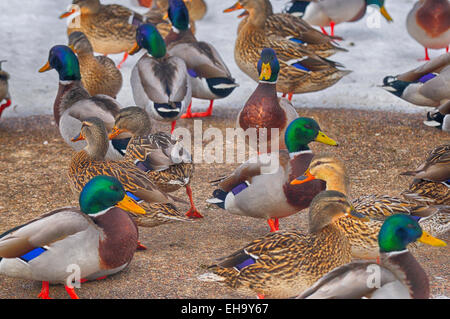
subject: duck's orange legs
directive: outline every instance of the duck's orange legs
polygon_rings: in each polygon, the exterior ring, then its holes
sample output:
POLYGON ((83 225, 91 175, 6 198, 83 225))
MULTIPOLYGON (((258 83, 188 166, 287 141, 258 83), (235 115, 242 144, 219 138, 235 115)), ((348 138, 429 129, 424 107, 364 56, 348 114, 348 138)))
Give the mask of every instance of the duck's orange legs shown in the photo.
POLYGON ((37 297, 43 299, 52 299, 49 296, 49 282, 43 281, 42 283, 42 287, 41 291, 38 295, 37 297))
POLYGON ((9 98, 6 102, 6 103, 0 105, 0 118, 1 116, 3 111, 12 104, 11 100, 9 98))
POLYGON ((176 126, 176 121, 173 121, 171 124, 171 134, 172 134, 176 126))
POLYGON ((263 294, 257 294, 257 299, 265 299, 265 295, 263 294))
POLYGON ((184 119, 187 118, 191 118, 208 117, 212 115, 214 100, 210 100, 210 104, 206 112, 192 113, 191 109, 192 105, 192 101, 190 104, 185 114, 180 117, 184 119))
POLYGON ((430 59, 428 51, 428 48, 425 47, 425 58, 423 59, 419 59, 419 61, 429 61, 430 59))
POLYGON ((192 218, 203 218, 203 217, 197 210, 194 204, 193 198, 192 195, 192 190, 190 186, 191 185, 186 185, 186 192, 188 196, 190 201, 191 207, 187 213, 186 214, 187 217, 192 218))
POLYGON ((75 292, 74 288, 73 287, 71 288, 67 286, 65 286, 66 291, 69 295, 71 299, 79 299, 79 298, 75 292))
POLYGON ((147 247, 141 244, 139 240, 137 243, 137 248, 136 250, 138 251, 147 250, 147 247))
POLYGON ((284 99, 287 95, 288 100, 291 101, 292 101, 293 93, 287 93, 289 94, 283 93, 282 96, 284 99))
MULTIPOLYGON (((334 36, 334 33, 335 23, 336 22, 332 21, 330 23, 330 28, 331 28, 330 32, 330 36, 334 36)), ((322 32, 326 35, 329 35, 325 29, 324 27, 320 27, 322 32)))
POLYGON ((270 228, 270 232, 274 232, 279 230, 279 219, 277 218, 270 218, 272 219, 268 219, 267 222, 268 223, 270 228))
POLYGON ((117 66, 117 67, 119 70, 127 59, 129 55, 128 52, 125 52, 122 60, 117 66))

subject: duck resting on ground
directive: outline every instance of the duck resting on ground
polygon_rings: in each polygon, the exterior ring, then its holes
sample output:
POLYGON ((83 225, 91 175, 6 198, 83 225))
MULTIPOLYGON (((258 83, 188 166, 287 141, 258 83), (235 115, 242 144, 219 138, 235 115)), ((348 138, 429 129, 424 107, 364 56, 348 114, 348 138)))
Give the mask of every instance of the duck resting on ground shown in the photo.
POLYGON ((1 117, 3 111, 12 104, 10 95, 8 87, 8 81, 10 77, 10 76, 6 71, 2 70, 2 63, 7 62, 6 60, 0 60, 0 103, 4 100, 7 101, 3 104, 0 104, 0 117, 1 117))
POLYGON ((65 207, 54 210, 20 226, 7 231, 0 236, 0 274, 29 280, 42 281, 42 290, 38 297, 49 300, 49 284, 64 284, 71 298, 78 299, 73 287, 73 282, 69 280, 73 272, 68 272, 69 266, 78 264, 81 281, 100 279, 118 272, 128 266, 132 259, 138 243, 138 228, 131 218, 128 212, 136 214, 145 214, 145 210, 135 203, 126 193, 122 185, 117 179, 106 176, 98 176, 87 182, 80 194, 79 199, 79 207, 65 207))

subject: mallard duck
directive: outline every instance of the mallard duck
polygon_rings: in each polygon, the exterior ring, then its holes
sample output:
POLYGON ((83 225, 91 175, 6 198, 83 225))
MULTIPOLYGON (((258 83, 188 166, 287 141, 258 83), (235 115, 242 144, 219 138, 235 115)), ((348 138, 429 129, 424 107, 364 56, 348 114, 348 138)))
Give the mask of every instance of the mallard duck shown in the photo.
POLYGON ((286 131, 285 138, 286 150, 282 150, 277 154, 262 154, 256 158, 252 158, 241 165, 230 175, 217 181, 219 188, 213 192, 214 198, 208 200, 209 203, 215 204, 233 214, 238 215, 266 219, 272 231, 278 230, 278 219, 292 215, 308 207, 315 196, 325 189, 325 182, 318 180, 308 181, 299 187, 290 184, 290 182, 305 173, 313 156, 308 144, 315 141, 334 146, 338 144, 321 132, 318 123, 310 118, 299 118, 290 123, 286 131))
POLYGON ((300 16, 307 22, 313 25, 321 27, 323 33, 327 34, 327 33, 324 27, 331 26, 331 35, 334 36, 334 29, 335 25, 345 22, 352 22, 357 21, 363 18, 366 12, 367 6, 372 5, 377 6, 385 19, 389 22, 393 21, 384 6, 384 0, 312 0, 308 1, 291 1, 292 6, 286 8, 286 11, 295 15, 300 16))
MULTIPOLYGON (((354 258, 363 259, 377 259, 379 251, 377 238, 381 227, 386 218, 394 214, 403 214, 410 215, 419 220, 423 227, 435 222, 431 217, 439 215, 443 219, 445 224, 450 224, 450 219, 447 213, 438 206, 429 206, 404 199, 400 197, 381 195, 366 195, 351 200, 354 209, 363 216, 367 217, 370 221, 354 220, 343 220, 336 223, 343 231, 349 239, 352 247, 352 254, 354 258)), ((314 157, 309 166, 308 171, 313 178, 317 178, 326 182, 326 189, 338 191, 347 195, 349 192, 349 179, 343 162, 334 157, 326 155, 314 157)), ((302 181, 295 180, 291 183, 302 185, 302 181)))
POLYGON ((415 3, 412 9, 408 14, 406 22, 407 29, 409 34, 413 38, 425 48, 425 60, 429 60, 428 49, 441 49, 445 47, 448 53, 450 42, 450 2, 447 0, 420 0, 415 3))
POLYGON ((351 215, 351 206, 341 192, 327 191, 317 195, 312 202, 309 213, 309 225, 307 234, 294 230, 271 233, 254 241, 227 257, 219 259, 217 264, 208 267, 209 273, 201 275, 199 279, 205 281, 219 281, 232 288, 247 293, 256 293, 259 297, 276 298, 284 298, 296 296, 308 288, 318 279, 334 268, 347 263, 351 261, 350 246, 348 240, 342 230, 335 225, 336 221, 351 215))
POLYGON ((270 48, 274 49, 280 62, 281 67, 277 86, 277 90, 285 94, 290 94, 290 99, 293 94, 318 91, 326 88, 336 83, 344 76, 350 72, 338 69, 341 65, 332 61, 322 58, 300 46, 296 43, 280 36, 273 36, 267 37, 265 29, 265 24, 268 17, 265 0, 241 0, 232 7, 224 11, 229 11, 243 8, 249 12, 248 20, 241 28, 238 34, 235 46, 235 60, 240 69, 252 79, 258 81, 259 77, 257 66, 263 48, 270 48))
POLYGON ((310 288, 296 298, 301 299, 305 298, 318 299, 358 299, 362 298, 381 299, 428 299, 430 295, 429 279, 425 271, 413 256, 407 249, 407 245, 416 241, 438 247, 446 246, 446 243, 427 234, 412 217, 404 215, 395 215, 387 218, 380 230, 378 239, 380 254, 380 264, 366 261, 355 261, 336 268, 321 278, 310 288))
MULTIPOLYGON (((342 40, 342 38, 329 36, 315 29, 302 19, 286 13, 280 13, 274 14, 272 6, 269 0, 265 0, 267 13, 268 17, 265 23, 265 27, 266 35, 269 37, 273 35, 283 37, 297 43, 306 49, 318 55, 318 56, 326 58, 340 51, 346 52, 347 50, 338 46, 334 41, 337 40, 342 40)), ((247 22, 247 18, 244 18, 241 22, 238 28, 238 33, 245 23, 247 22)), ((243 17, 248 15, 248 11, 245 11, 238 16, 243 17)), ((235 8, 231 8, 224 11, 227 12, 236 10, 235 8)), ((259 10, 263 9, 261 6, 259 10)))
POLYGON ((446 53, 410 71, 394 76, 388 76, 383 79, 383 88, 393 94, 410 103, 420 106, 437 107, 437 111, 429 112, 427 116, 427 121, 423 122, 427 125, 442 128, 447 127, 444 123, 448 121, 448 130, 450 130, 450 118, 445 120, 446 115, 450 113, 450 53, 446 53))
POLYGON ((114 62, 109 58, 105 56, 94 56, 94 51, 87 37, 82 32, 76 31, 70 34, 69 37, 68 46, 76 53, 80 65, 81 79, 83 86, 91 96, 102 94, 107 95, 113 98, 116 98, 122 86, 123 81, 121 72, 117 68, 114 62))
POLYGON ((11 102, 11 98, 9 92, 8 85, 8 81, 10 77, 8 73, 6 71, 2 70, 2 63, 7 62, 6 60, 0 60, 0 102, 4 101, 2 100, 6 100, 5 104, 0 104, 0 118, 1 116, 3 111, 12 104, 11 102))
POLYGON ((68 24, 67 34, 69 35, 75 31, 80 31, 84 33, 92 44, 94 51, 105 55, 125 52, 124 59, 116 66, 120 69, 128 56, 128 51, 134 46, 136 31, 136 26, 146 22, 145 17, 123 6, 115 4, 105 5, 101 4, 99 0, 73 0, 71 9, 60 16, 61 19, 75 16, 74 21, 68 24))
MULTIPOLYGON (((53 110, 55 121, 59 128, 61 135, 67 144, 77 151, 81 150, 86 146, 86 142, 74 143, 70 139, 80 131, 82 121, 90 117, 95 116, 102 119, 110 132, 114 125, 114 119, 118 112, 121 106, 115 99, 105 95, 101 95, 91 96, 82 85, 80 69, 78 59, 72 50, 68 46, 58 45, 50 48, 48 61, 38 72, 45 72, 55 68, 59 75, 59 87, 57 95, 55 99, 53 110)), ((106 156, 107 159, 118 160, 123 158, 123 152, 129 139, 129 136, 120 136, 120 138, 109 143, 106 156)))
POLYGON ((182 215, 172 203, 173 199, 157 188, 147 175, 134 164, 127 161, 104 161, 107 148, 108 136, 103 121, 97 118, 89 118, 84 121, 80 132, 77 136, 73 138, 74 142, 81 140, 86 140, 87 146, 72 157, 69 168, 69 180, 73 191, 76 194, 81 191, 87 181, 96 176, 101 175, 111 176, 117 178, 123 185, 128 195, 140 203, 141 206, 146 210, 147 214, 135 217, 137 225, 145 227, 154 227, 167 222, 174 221, 189 221, 189 219, 182 215))
POLYGON ((421 179, 438 182, 450 183, 450 144, 444 144, 446 145, 441 145, 432 150, 428 155, 426 159, 416 170, 403 172, 401 175, 408 176, 412 176, 416 179, 421 179))
POLYGON ((137 167, 145 171, 147 175, 156 185, 161 190, 165 192, 173 192, 177 190, 181 187, 185 187, 192 208, 185 215, 191 218, 199 218, 203 217, 197 210, 194 204, 190 184, 194 171, 194 166, 191 155, 183 147, 179 141, 175 140, 172 136, 162 132, 152 133, 152 129, 150 119, 145 111, 138 107, 128 107, 121 110, 116 117, 115 126, 112 133, 109 137, 111 139, 123 132, 127 132, 133 135, 127 147, 125 159, 135 163, 137 167))
POLYGON ((88 280, 100 279, 108 275, 114 274, 122 270, 131 262, 138 243, 138 229, 128 213, 145 214, 145 210, 135 203, 126 193, 122 185, 117 179, 106 176, 97 176, 84 185, 79 197, 80 208, 74 207, 64 207, 45 214, 27 223, 7 231, 0 236, 0 274, 31 280, 42 281, 42 290, 38 297, 45 299, 49 299, 49 283, 64 285, 71 298, 79 299, 73 288, 73 282, 70 278, 69 266, 77 265, 80 272, 79 283, 88 280))
POLYGON ((134 54, 142 48, 146 49, 148 53, 142 56, 138 61, 133 69, 131 77, 131 83, 134 99, 136 104, 146 110, 148 114, 157 120, 169 121, 172 122, 172 131, 174 130, 176 122, 185 111, 187 107, 191 102, 191 85, 185 62, 181 58, 167 54, 165 43, 155 26, 148 24, 144 24, 137 28, 136 41, 134 48, 129 53, 134 54))
POLYGON ((202 99, 210 100, 210 105, 206 112, 194 113, 191 112, 191 105, 189 105, 186 113, 181 118, 204 117, 213 115, 212 114, 214 100, 224 98, 231 94, 235 88, 239 86, 235 81, 225 63, 216 49, 211 44, 197 40, 189 29, 189 14, 185 4, 182 0, 169 0, 169 4, 168 15, 173 27, 171 31, 165 39, 167 47, 168 53, 173 56, 177 56, 185 61, 191 82, 192 90, 192 97, 202 99))
POLYGON ((277 128, 279 133, 279 149, 285 149, 286 147, 284 140, 286 129, 290 123, 298 117, 298 113, 288 99, 282 97, 278 99, 276 87, 280 65, 274 50, 270 48, 266 48, 262 50, 260 62, 258 62, 259 84, 242 109, 237 116, 236 127, 246 130, 250 128, 259 129, 267 129, 267 134, 259 133, 258 138, 267 141, 267 151, 271 152, 271 129, 277 128))

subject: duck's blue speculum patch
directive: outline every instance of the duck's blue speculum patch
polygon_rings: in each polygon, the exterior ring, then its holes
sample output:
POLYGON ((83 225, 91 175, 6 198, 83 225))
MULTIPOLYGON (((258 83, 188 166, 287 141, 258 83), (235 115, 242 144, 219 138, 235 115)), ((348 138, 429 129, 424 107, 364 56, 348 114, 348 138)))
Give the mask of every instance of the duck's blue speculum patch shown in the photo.
POLYGON ((423 83, 425 83, 434 78, 437 76, 435 73, 431 73, 427 74, 421 77, 418 81, 418 82, 423 83))
POLYGON ((128 190, 126 193, 129 197, 138 202, 142 200, 141 199, 130 192, 128 190))
POLYGON ((244 182, 240 184, 233 188, 231 191, 235 196, 241 192, 245 189, 248 188, 248 183, 246 182, 244 182))
POLYGON ((34 259, 36 258, 46 251, 48 250, 42 247, 38 247, 29 252, 25 254, 20 257, 19 258, 28 263, 29 262, 34 259))
POLYGON ((255 259, 254 259, 251 257, 250 257, 247 259, 235 266, 233 267, 235 268, 239 271, 244 268, 255 263, 255 259))

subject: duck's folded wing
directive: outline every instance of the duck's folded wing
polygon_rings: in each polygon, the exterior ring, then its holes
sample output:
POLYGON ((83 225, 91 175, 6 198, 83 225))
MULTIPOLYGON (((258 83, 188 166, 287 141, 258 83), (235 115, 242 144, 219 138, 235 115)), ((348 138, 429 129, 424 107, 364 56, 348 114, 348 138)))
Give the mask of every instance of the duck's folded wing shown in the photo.
POLYGON ((362 261, 360 262, 356 261, 336 268, 318 280, 315 284, 300 295, 295 299, 359 299, 365 297, 369 297, 376 289, 393 282, 397 282, 395 276, 387 269, 379 265, 369 262, 362 261))
POLYGON ((428 62, 413 70, 404 73, 397 76, 397 79, 403 81, 412 82, 416 81, 425 75, 435 72, 438 73, 444 68, 450 64, 450 53, 447 53, 435 58, 428 62))
POLYGON ((10 230, 0 236, 0 257, 7 258, 14 258, 19 257, 31 251, 36 248, 46 246, 87 229, 93 223, 76 208, 72 207, 68 207, 53 211, 34 220, 28 223, 10 230))
POLYGON ((117 101, 110 97, 106 95, 97 95, 88 99, 82 100, 76 103, 71 107, 69 111, 69 115, 77 119, 81 122, 91 117, 96 117, 100 119, 104 122, 106 127, 109 131, 114 127, 115 117, 118 113, 121 107, 117 101))

